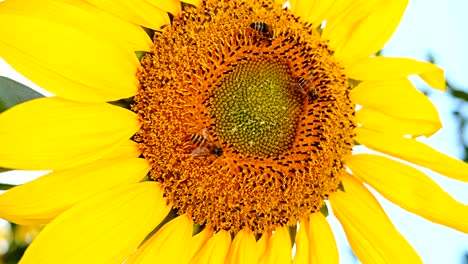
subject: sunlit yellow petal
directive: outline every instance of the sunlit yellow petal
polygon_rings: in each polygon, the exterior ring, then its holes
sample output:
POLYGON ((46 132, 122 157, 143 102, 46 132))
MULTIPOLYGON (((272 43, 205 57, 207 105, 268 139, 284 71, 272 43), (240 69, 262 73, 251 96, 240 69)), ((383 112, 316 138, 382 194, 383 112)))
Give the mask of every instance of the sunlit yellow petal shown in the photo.
POLYGON ((339 9, 343 7, 340 2, 345 2, 341 0, 335 1, 328 0, 322 1, 316 1, 298 0, 296 5, 291 5, 292 12, 298 16, 302 17, 306 21, 312 24, 312 26, 317 26, 321 24, 325 19, 333 17, 334 10, 340 13, 335 9, 339 9))
POLYGON ((353 177, 346 174, 342 180, 344 186, 345 192, 339 191, 329 196, 329 200, 332 206, 334 214, 338 219, 342 225, 352 249, 361 262, 366 263, 422 263, 420 258, 410 245, 396 229, 377 201, 367 189, 353 177))
POLYGON ((310 222, 305 220, 300 222, 298 232, 296 236, 296 252, 293 263, 295 264, 310 263, 338 263, 339 259, 337 247, 332 231, 325 218, 322 214, 318 213, 310 215, 310 222))
MULTIPOLYGON (((87 32, 85 28, 79 28, 69 24, 65 24, 48 17, 26 16, 0 8, 0 23, 8 27, 0 27, 0 56, 14 68, 26 77, 55 95, 79 101, 94 102, 105 102, 133 96, 137 93, 138 82, 136 74, 139 63, 134 52, 126 42, 124 47, 118 45, 119 41, 115 43, 104 37, 99 37, 87 32)), ((70 18, 79 21, 81 17, 70 18)))
POLYGON ((80 263, 121 263, 141 242, 150 231, 167 215, 169 208, 163 198, 162 190, 156 182, 144 182, 116 189, 100 194, 77 205, 62 214, 43 229, 26 251, 20 263, 24 264, 35 263, 65 263, 69 264, 80 263))
MULTIPOLYGON (((320 2, 321 1, 311 0, 298 0, 294 1, 290 1, 291 10, 293 14, 299 17, 303 18, 303 20, 308 20, 306 19, 310 18, 310 13, 312 12, 316 2, 320 2)), ((329 1, 324 1, 327 2, 331 2, 329 1)))
POLYGON ((291 263, 292 254, 291 253, 291 247, 292 247, 288 229, 289 227, 286 226, 277 228, 268 241, 268 245, 265 253, 259 263, 261 264, 274 263, 291 263))
POLYGON ((45 0, 41 1, 27 0, 9 0, 1 4, 1 11, 24 16, 33 16, 39 18, 45 18, 65 24, 85 31, 93 36, 107 40, 113 45, 121 47, 125 49, 131 48, 131 50, 143 50, 148 51, 151 44, 151 40, 144 30, 139 26, 119 18, 83 1, 71 0, 45 0))
POLYGON ((232 243, 226 260, 226 264, 237 264, 241 263, 246 264, 252 264, 257 263, 258 258, 256 248, 256 244, 254 235, 248 230, 242 230, 237 233, 232 243))
MULTIPOLYGON (((308 14, 308 17, 306 17, 306 20, 313 25, 319 25, 326 19, 329 14, 330 10, 332 10, 335 6, 336 8, 336 2, 338 1, 333 1, 328 0, 324 1, 315 1, 314 5, 313 6, 310 10, 308 14)), ((308 1, 302 0, 300 1, 302 2, 306 2, 308 1)))
POLYGON ((197 6, 201 5, 202 1, 203 0, 182 0, 181 2, 187 3, 190 4, 197 6))
POLYGON ((331 6, 324 14, 329 30, 331 30, 335 27, 341 22, 343 27, 345 24, 346 26, 355 24, 355 23, 364 19, 382 4, 382 1, 378 0, 353 0, 325 0, 331 2, 331 6))
MULTIPOLYGON (((297 5, 296 1, 297 3, 297 0, 290 0, 288 1, 290 6, 296 6, 297 5)), ((278 2, 279 2, 279 0, 275 1, 278 2)))
POLYGON ((230 247, 231 242, 231 238, 230 233, 223 230, 221 230, 208 240, 201 250, 191 259, 190 264, 202 264, 206 263, 215 264, 224 264, 230 247))
POLYGON ((328 30, 332 30, 338 23, 338 21, 347 22, 346 26, 347 25, 351 25, 358 21, 362 20, 364 18, 369 15, 372 11, 376 9, 381 2, 378 0, 367 1, 365 0, 354 0, 356 1, 348 0, 331 0, 332 4, 331 8, 327 12, 326 17, 329 28, 328 30), (344 17, 347 16, 347 18, 344 17))
POLYGON ((12 222, 25 225, 40 224, 44 224, 49 222, 58 215, 77 203, 87 198, 112 188, 126 185, 136 183, 143 179, 150 168, 149 164, 143 159, 133 158, 134 159, 108 160, 101 160, 74 168, 59 171, 55 171, 26 184, 15 187, 0 195, 0 217, 12 222))
POLYGON ((409 166, 382 156, 367 154, 354 155, 347 160, 347 165, 352 171, 354 176, 370 185, 385 197, 394 203, 409 211, 417 214, 427 219, 443 225, 449 226, 464 232, 468 234, 468 206, 459 202, 454 199, 437 184, 431 179, 418 170, 409 166))
POLYGON ((294 257, 293 264, 306 264, 311 263, 310 260, 310 248, 309 250, 310 245, 308 237, 308 228, 309 224, 307 220, 306 220, 299 222, 299 227, 295 240, 296 248, 296 252, 294 257))
MULTIPOLYGON (((347 28, 346 35, 340 36, 341 43, 338 43, 335 55, 341 62, 347 66, 358 59, 367 57, 382 49, 393 34, 401 19, 408 4, 409 0, 393 0, 391 1, 381 1, 378 7, 361 20, 356 21, 355 23, 342 25, 343 27, 347 28)), ((332 39, 330 40, 333 42, 336 40, 332 39)), ((356 15, 354 12, 352 16, 356 15)), ((324 29, 324 35, 326 35, 324 29)))
POLYGON ((185 215, 182 215, 172 220, 161 228, 155 235, 145 242, 145 245, 134 254, 130 258, 126 263, 137 263, 141 264, 148 263, 188 263, 191 249, 191 238, 193 226, 193 221, 185 215))
POLYGON ((364 59, 349 67, 346 68, 347 74, 350 78, 361 80, 387 80, 404 78, 408 76, 417 74, 429 85, 434 88, 444 91, 446 87, 445 84, 444 74, 443 70, 434 64, 407 58, 403 58, 383 57, 380 56, 376 57, 364 59))
POLYGON ((414 139, 403 138, 397 135, 375 132, 361 127, 356 129, 357 135, 355 140, 360 143, 371 149, 382 152, 430 169, 440 173, 448 177, 461 181, 468 182, 468 164, 439 152, 431 147, 414 139))
MULTIPOLYGON (((442 125, 436 108, 424 94, 416 89, 410 81, 406 79, 388 80, 390 81, 364 81, 357 86, 351 91, 350 96, 354 103, 364 106, 366 108, 380 112, 391 118, 402 121, 403 126, 405 122, 419 135, 431 135, 443 126, 442 125), (418 131, 416 125, 420 125, 420 131, 418 131)), ((372 120, 372 113, 368 113, 364 118, 361 114, 360 118, 366 120, 372 129, 377 125, 390 126, 384 123, 383 119, 379 124, 378 120, 372 120)), ((399 127, 395 127, 395 130, 403 130, 399 127)), ((393 122, 393 125, 398 125, 398 122, 393 122)))
POLYGON ((380 0, 358 0, 354 1, 348 0, 335 2, 326 15, 327 22, 322 34, 323 38, 327 39, 331 48, 338 53, 345 48, 347 42, 351 39, 355 29, 364 21, 380 8, 383 6, 384 1, 380 0))
POLYGON ((142 152, 138 145, 139 144, 134 141, 130 140, 124 140, 116 145, 110 152, 106 153, 105 153, 99 158, 102 159, 113 159, 126 158, 130 158, 139 157, 142 152))
POLYGON ((37 99, 18 105, 0 114, 0 167, 23 169, 42 170, 52 169, 56 170, 67 168, 94 161, 113 149, 113 147, 130 138, 138 129, 140 125, 135 113, 122 108, 103 103, 79 103, 55 97, 37 99))
POLYGON ((201 232, 197 234, 192 237, 192 245, 191 252, 188 259, 192 259, 200 250, 213 235, 214 231, 210 228, 204 228, 201 232))
POLYGON ((360 124, 364 127, 372 130, 400 135, 405 135, 420 136, 422 135, 429 136, 436 132, 440 127, 435 125, 436 123, 428 121, 419 120, 415 120, 396 118, 385 114, 381 112, 366 108, 362 108, 355 113, 355 121, 360 124))
MULTIPOLYGON (((167 12, 160 8, 158 8, 159 3, 164 1, 158 1, 156 4, 156 1, 139 0, 125 1, 127 0, 85 0, 103 10, 134 23, 149 28, 155 29, 159 29, 163 25, 170 24, 169 16, 168 16, 167 12)), ((171 2, 174 0, 164 0, 171 2)))
POLYGON ((160 9, 167 12, 172 14, 175 15, 179 14, 181 11, 181 4, 179 0, 167 0, 163 1, 157 0, 143 0, 146 2, 150 3, 160 9))
POLYGON ((256 244, 257 245, 257 249, 258 255, 257 253, 258 261, 258 262, 263 258, 265 253, 266 253, 269 241, 270 241, 271 233, 269 230, 268 232, 264 232, 256 244))
POLYGON ((275 0, 275 4, 276 3, 280 5, 284 5, 286 2, 287 1, 281 0, 275 0))
POLYGON ((338 251, 335 239, 331 229, 327 221, 324 216, 320 213, 315 213, 309 216, 309 221, 308 234, 310 259, 311 263, 325 263, 330 264, 335 263, 339 263, 339 258, 338 251))

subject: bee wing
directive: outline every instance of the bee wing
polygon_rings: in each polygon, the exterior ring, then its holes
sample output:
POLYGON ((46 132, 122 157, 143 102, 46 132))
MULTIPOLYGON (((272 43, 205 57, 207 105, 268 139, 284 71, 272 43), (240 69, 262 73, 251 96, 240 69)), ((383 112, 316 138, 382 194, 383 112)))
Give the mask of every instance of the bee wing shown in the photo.
POLYGON ((204 147, 200 147, 192 151, 191 155, 195 157, 200 156, 206 156, 210 154, 210 151, 206 148, 204 147))
POLYGON ((303 86, 302 86, 298 83, 296 83, 296 88, 297 86, 298 91, 305 95, 306 93, 306 92, 303 86))

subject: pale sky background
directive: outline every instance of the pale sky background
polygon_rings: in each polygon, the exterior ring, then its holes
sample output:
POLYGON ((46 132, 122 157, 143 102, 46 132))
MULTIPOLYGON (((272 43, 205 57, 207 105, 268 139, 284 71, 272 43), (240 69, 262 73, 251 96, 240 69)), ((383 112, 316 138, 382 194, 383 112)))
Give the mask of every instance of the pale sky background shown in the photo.
MULTIPOLYGON (((390 56, 409 57, 424 60, 428 52, 433 53, 438 63, 446 72, 446 77, 458 88, 468 89, 468 0, 449 0, 445 1, 429 0, 410 0, 410 4, 399 28, 383 51, 383 55, 390 56)), ((429 264, 450 263, 464 263, 464 253, 468 251, 468 235, 428 221, 404 210, 382 198, 378 199, 398 230, 403 234, 421 256, 424 262, 429 264)), ((443 93, 432 90, 430 98, 436 105, 439 111, 444 127, 431 138, 422 140, 442 152, 460 158, 462 154, 455 136, 457 132, 451 112, 454 108, 455 102, 443 93)), ((468 204, 468 184, 445 178, 432 172, 428 172, 438 183, 456 199, 463 203, 468 204)), ((356 263, 352 256, 344 234, 338 221, 332 217, 328 217, 339 245, 341 263, 356 263)), ((9 77, 30 86, 34 85, 9 68, 0 58, 0 75, 9 77)), ((0 182, 11 182, 12 173, 0 174, 0 182)), ((32 179, 37 173, 26 173, 22 179, 32 179)), ((429 89, 422 85, 423 90, 429 89)))

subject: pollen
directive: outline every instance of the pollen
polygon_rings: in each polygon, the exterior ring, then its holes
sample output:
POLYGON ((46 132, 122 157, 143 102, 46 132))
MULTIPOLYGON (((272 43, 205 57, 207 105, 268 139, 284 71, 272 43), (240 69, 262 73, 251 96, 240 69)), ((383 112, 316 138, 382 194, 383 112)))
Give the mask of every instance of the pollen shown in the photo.
POLYGON ((152 165, 149 178, 160 183, 168 200, 180 214, 189 214, 196 224, 234 232, 247 228, 258 234, 273 230, 280 226, 293 225, 320 209, 329 195, 338 190, 345 167, 346 156, 351 154, 354 131, 354 106, 349 98, 350 87, 342 69, 318 31, 272 1, 222 1, 206 0, 200 7, 186 6, 184 11, 173 19, 172 24, 155 33, 153 49, 141 59, 142 67, 138 74, 140 89, 132 109, 139 115, 142 125, 134 139, 139 142, 144 156, 152 165))

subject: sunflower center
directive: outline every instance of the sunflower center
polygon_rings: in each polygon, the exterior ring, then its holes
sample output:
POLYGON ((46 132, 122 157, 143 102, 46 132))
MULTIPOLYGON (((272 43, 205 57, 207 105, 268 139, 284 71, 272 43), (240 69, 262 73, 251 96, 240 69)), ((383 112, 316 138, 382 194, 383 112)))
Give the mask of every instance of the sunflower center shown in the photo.
POLYGON ((285 63, 267 60, 261 57, 255 60, 246 62, 237 66, 220 81, 217 89, 213 91, 211 103, 209 107, 214 123, 214 128, 218 135, 220 140, 232 144, 233 150, 259 156, 276 156, 289 148, 293 142, 304 99, 302 94, 296 88, 296 82, 285 63))
POLYGON ((199 8, 187 7, 180 16, 175 16, 171 25, 156 33, 152 50, 141 59, 142 68, 138 75, 141 86, 132 109, 140 116, 142 126, 134 138, 140 145, 144 156, 152 165, 149 178, 160 183, 169 202, 182 214, 189 214, 198 225, 206 225, 218 230, 223 229, 235 233, 246 227, 256 233, 264 233, 285 225, 293 225, 320 209, 329 195, 337 190, 343 173, 345 156, 351 153, 355 126, 353 122, 354 106, 350 101, 348 80, 318 31, 272 1, 229 1, 207 0, 199 8))

